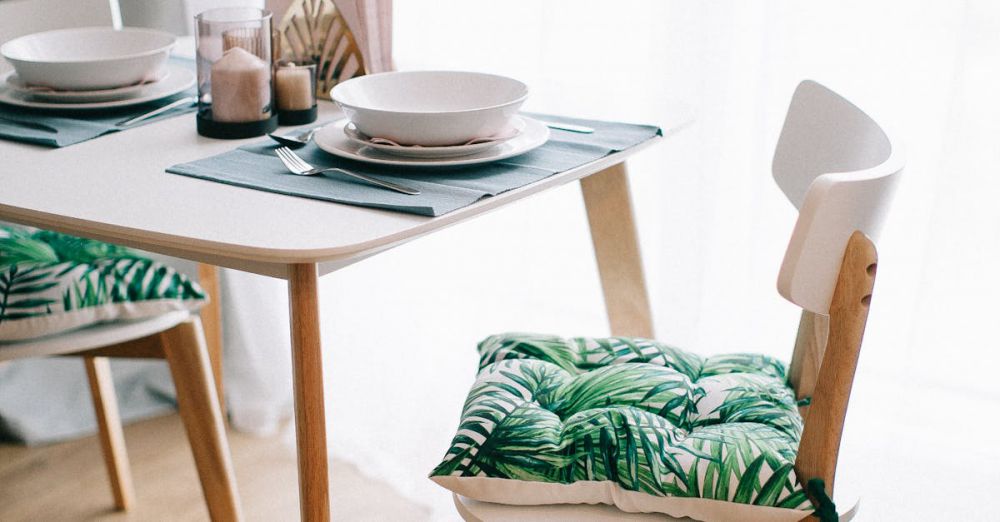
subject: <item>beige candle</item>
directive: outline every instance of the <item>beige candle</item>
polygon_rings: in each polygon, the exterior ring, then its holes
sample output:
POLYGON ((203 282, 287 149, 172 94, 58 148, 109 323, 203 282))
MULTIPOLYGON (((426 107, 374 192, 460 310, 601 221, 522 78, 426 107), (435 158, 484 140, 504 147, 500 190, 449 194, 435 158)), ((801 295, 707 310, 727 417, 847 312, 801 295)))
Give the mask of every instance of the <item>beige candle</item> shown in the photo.
POLYGON ((271 116, 271 101, 270 70, 265 62, 253 54, 239 47, 233 47, 225 52, 222 57, 212 65, 211 74, 212 120, 223 122, 247 122, 263 120, 271 116))
POLYGON ((312 66, 297 66, 291 64, 286 66, 279 66, 275 73, 275 86, 278 110, 306 110, 312 108, 314 104, 314 90, 312 76, 312 66))

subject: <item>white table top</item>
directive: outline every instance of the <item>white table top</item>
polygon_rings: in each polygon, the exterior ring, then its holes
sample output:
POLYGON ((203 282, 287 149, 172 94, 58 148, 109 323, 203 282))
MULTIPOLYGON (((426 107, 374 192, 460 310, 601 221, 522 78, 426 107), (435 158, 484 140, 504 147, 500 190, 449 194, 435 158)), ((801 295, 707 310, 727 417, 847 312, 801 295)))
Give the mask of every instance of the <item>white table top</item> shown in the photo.
MULTIPOLYGON (((323 274, 415 238, 552 187, 584 177, 619 162, 655 140, 521 188, 476 203, 442 216, 432 218, 282 195, 166 173, 166 167, 231 150, 244 141, 210 139, 197 135, 193 113, 58 149, 0 140, 0 220, 22 223, 282 278, 289 263, 319 263, 323 274)), ((333 103, 320 102, 320 122, 340 115, 333 103)), ((665 135, 689 121, 680 105, 674 127, 664 129, 665 135)))

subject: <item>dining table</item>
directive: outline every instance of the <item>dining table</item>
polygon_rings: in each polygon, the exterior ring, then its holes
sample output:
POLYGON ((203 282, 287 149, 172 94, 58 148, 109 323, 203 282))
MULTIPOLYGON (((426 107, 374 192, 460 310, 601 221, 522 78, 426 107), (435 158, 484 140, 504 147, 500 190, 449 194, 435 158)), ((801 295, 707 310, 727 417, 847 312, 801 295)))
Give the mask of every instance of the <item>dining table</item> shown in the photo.
MULTIPOLYGON (((190 113, 59 149, 0 140, 0 220, 38 227, 286 280, 289 294, 299 492, 302 520, 323 521, 330 519, 327 442, 322 364, 323 351, 338 349, 321 341, 318 278, 422 237, 471 220, 483 214, 517 204, 521 199, 580 181, 612 334, 653 337, 653 327, 633 212, 625 160, 663 138, 655 136, 639 144, 513 190, 504 192, 439 216, 431 217, 285 195, 167 173, 167 167, 228 151, 252 140, 218 140, 197 135, 194 117, 190 113)), ((659 123, 666 138, 692 120, 684 104, 677 104, 670 118, 659 123)), ((340 110, 331 102, 319 102, 319 122, 341 118, 340 110)), ((536 225, 544 231, 544 219, 536 225)))

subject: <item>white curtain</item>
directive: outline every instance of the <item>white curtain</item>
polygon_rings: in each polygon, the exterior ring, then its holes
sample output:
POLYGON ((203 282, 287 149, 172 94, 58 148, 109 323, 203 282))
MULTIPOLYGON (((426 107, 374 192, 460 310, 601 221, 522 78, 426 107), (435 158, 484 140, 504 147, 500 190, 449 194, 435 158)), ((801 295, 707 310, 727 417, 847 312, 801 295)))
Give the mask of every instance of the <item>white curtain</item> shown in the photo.
MULTIPOLYGON (((1000 219, 997 132, 1000 125, 1000 7, 985 0, 963 2, 625 1, 397 1, 394 9, 396 68, 474 69, 512 75, 532 85, 527 110, 666 125, 666 108, 674 99, 690 103, 698 116, 694 127, 638 155, 630 164, 644 257, 659 338, 702 354, 749 349, 789 357, 799 310, 776 295, 775 278, 796 213, 770 179, 770 159, 791 93, 800 79, 813 78, 844 94, 892 128, 908 149, 909 164, 881 241, 879 278, 843 447, 838 484, 863 492, 865 520, 893 519, 903 504, 918 513, 946 509, 953 520, 981 517, 975 505, 946 500, 986 495, 1000 473, 976 464, 1000 461, 994 429, 1000 386, 993 375, 1000 358, 987 328, 995 314, 994 296, 1000 288, 1000 219)), ((475 370, 475 341, 492 332, 525 329, 573 335, 604 335, 608 331, 578 188, 569 186, 384 254, 322 280, 332 454, 360 462, 362 468, 436 508, 439 519, 454 517, 448 496, 423 478, 444 452, 475 370)))

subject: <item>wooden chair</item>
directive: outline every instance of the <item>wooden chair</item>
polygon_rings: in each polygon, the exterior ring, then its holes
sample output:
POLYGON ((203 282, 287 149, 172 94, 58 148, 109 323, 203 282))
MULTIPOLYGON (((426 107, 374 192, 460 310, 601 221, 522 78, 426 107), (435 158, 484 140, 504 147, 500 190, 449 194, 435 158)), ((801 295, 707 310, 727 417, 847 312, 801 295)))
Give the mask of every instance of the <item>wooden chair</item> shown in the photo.
POLYGON ((353 34, 332 0, 294 0, 283 13, 278 24, 276 42, 282 58, 290 60, 309 61, 317 63, 317 97, 330 100, 330 91, 336 84, 354 77, 366 74, 363 57, 353 34))
MULTIPOLYGON (((778 293, 803 309, 797 338, 789 368, 789 380, 798 398, 811 400, 810 405, 802 408, 804 427, 795 465, 796 475, 803 485, 816 478, 825 482, 825 494, 833 497, 840 441, 870 305, 877 266, 877 255, 874 240, 883 221, 896 181, 903 168, 903 153, 877 123, 848 101, 813 81, 802 82, 795 91, 771 165, 775 181, 800 212, 778 277, 778 293)), ((511 506, 479 502, 456 495, 455 504, 463 518, 470 521, 516 520, 531 521, 664 520, 662 515, 627 514, 609 506, 511 506)), ((857 510, 857 502, 837 505, 840 520, 849 520, 857 510)))
POLYGON ((83 357, 91 390, 101 444, 111 484, 115 507, 126 511, 134 502, 132 482, 110 369, 108 357, 165 359, 169 365, 177 393, 178 408, 188 436, 210 514, 213 520, 224 521, 241 520, 241 516, 237 490, 221 411, 215 393, 214 382, 199 318, 183 312, 174 312, 142 321, 109 323, 33 341, 0 343, 0 362, 29 357, 72 356, 83 357))
MULTIPOLYGON (((158 358, 167 360, 177 389, 178 406, 190 440, 212 520, 239 520, 241 516, 220 404, 223 404, 222 370, 221 314, 217 268, 211 265, 201 264, 198 269, 199 282, 212 300, 199 312, 205 323, 187 313, 175 313, 141 322, 108 324, 38 341, 0 344, 0 361, 28 357, 82 355, 87 371, 102 444, 117 509, 125 510, 133 501, 131 479, 109 366, 105 357, 158 358)), ((59 0, 5 0, 0 3, 0 20, 18 20, 18 24, 0 24, 0 43, 35 31, 82 26, 119 25, 117 0, 81 0, 67 3, 59 0)), ((0 72, 8 70, 7 63, 0 63, 0 72)))

